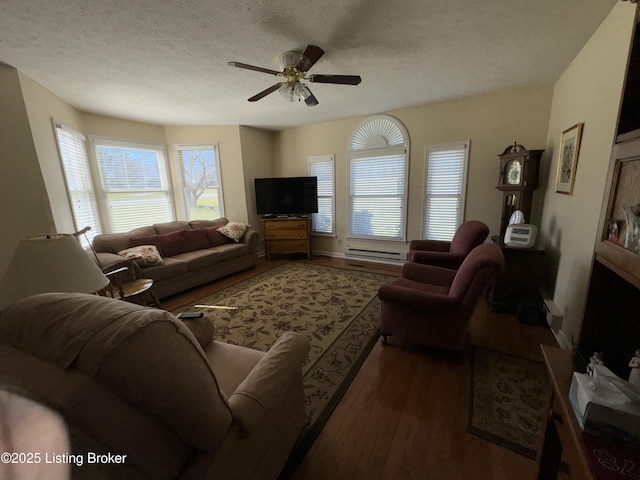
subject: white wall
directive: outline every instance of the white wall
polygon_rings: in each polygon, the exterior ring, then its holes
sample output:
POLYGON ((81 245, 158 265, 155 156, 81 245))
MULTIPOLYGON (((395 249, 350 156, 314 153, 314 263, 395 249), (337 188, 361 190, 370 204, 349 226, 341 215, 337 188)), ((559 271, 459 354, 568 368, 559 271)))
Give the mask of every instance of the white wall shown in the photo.
POLYGON ((624 76, 635 15, 635 5, 628 2, 618 2, 603 23, 555 84, 546 147, 551 156, 547 158, 550 163, 548 180, 545 185, 544 206, 540 233, 552 263, 548 284, 555 303, 566 315, 559 335, 563 342, 570 344, 578 341, 582 320, 594 245, 611 149, 613 143, 624 76), (555 193, 557 161, 561 132, 580 122, 585 122, 578 161, 573 196, 555 193))

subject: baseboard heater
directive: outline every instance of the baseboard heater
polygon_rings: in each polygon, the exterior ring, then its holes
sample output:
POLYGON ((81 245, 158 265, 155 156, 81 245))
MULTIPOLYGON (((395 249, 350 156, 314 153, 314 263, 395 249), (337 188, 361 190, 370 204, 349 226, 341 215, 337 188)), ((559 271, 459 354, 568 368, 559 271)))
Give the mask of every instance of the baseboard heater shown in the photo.
POLYGON ((400 252, 392 252, 376 250, 372 250, 353 248, 348 247, 345 254, 349 257, 364 257, 377 258, 390 260, 405 261, 406 259, 406 253, 400 252))

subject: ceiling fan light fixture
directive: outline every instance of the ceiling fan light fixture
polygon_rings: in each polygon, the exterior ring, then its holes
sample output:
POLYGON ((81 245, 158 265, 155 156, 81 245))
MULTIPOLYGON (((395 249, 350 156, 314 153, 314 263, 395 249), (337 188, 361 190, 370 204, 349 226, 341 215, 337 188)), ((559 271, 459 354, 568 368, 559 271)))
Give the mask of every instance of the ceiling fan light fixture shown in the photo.
POLYGON ((294 90, 294 94, 299 100, 303 101, 307 99, 311 94, 311 93, 307 87, 303 84, 299 82, 295 84, 294 90))
POLYGON ((291 102, 292 102, 297 99, 297 95, 295 93, 294 88, 291 84, 287 82, 282 84, 278 91, 284 98, 291 102))

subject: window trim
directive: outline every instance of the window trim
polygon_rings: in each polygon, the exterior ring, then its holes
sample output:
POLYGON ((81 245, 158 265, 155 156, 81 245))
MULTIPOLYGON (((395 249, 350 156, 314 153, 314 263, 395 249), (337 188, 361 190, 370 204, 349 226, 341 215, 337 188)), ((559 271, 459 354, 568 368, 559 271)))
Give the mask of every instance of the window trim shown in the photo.
POLYGON ((88 226, 92 228, 79 239, 82 245, 88 247, 88 243, 96 236, 103 232, 102 217, 100 211, 99 200, 95 185, 94 174, 89 154, 87 150, 86 137, 81 133, 56 120, 51 118, 55 140, 67 198, 69 210, 71 213, 75 229, 79 231, 88 226), (80 225, 79 221, 71 193, 69 174, 63 155, 63 149, 58 130, 65 132, 76 140, 82 144, 82 148, 84 152, 84 166, 86 170, 89 190, 87 192, 90 197, 93 197, 93 201, 90 200, 89 207, 94 218, 95 223, 91 225, 80 225))
POLYGON ((175 156, 175 167, 177 174, 177 182, 179 193, 178 199, 181 206, 180 209, 186 221, 190 221, 188 207, 184 197, 183 172, 182 166, 179 157, 179 150, 214 150, 215 154, 216 173, 219 185, 217 187, 219 191, 218 199, 218 203, 220 211, 220 217, 225 217, 224 191, 222 181, 220 154, 219 146, 217 142, 212 142, 208 143, 182 143, 173 145, 173 149, 175 156))
POLYGON ((429 157, 431 152, 436 151, 444 151, 458 149, 464 149, 463 170, 461 182, 462 187, 460 197, 460 217, 458 220, 458 226, 465 221, 466 211, 466 201, 467 185, 471 140, 465 140, 463 141, 450 142, 437 144, 425 145, 424 163, 423 186, 424 190, 423 195, 423 205, 421 218, 422 222, 421 229, 421 239, 427 239, 427 216, 428 194, 429 170, 429 157))
POLYGON ((410 144, 408 132, 404 124, 398 119, 389 115, 377 115, 366 118, 359 124, 351 135, 347 155, 347 233, 346 238, 351 239, 406 243, 408 231, 409 183, 410 155, 410 144), (402 156, 404 160, 402 203, 402 217, 399 222, 403 233, 397 237, 374 235, 352 234, 352 210, 354 197, 351 192, 352 176, 352 162, 356 160, 395 155, 402 156))
MULTIPOLYGON (((317 163, 331 163, 332 187, 332 192, 330 196, 321 196, 324 198, 331 198, 332 208, 331 232, 322 232, 314 230, 316 223, 314 220, 312 223, 312 229, 311 234, 313 235, 327 237, 336 237, 336 186, 335 163, 335 155, 331 154, 326 155, 312 156, 308 157, 308 170, 310 175, 313 175, 311 169, 312 164, 317 163)), ((312 214, 312 219, 315 219, 316 214, 312 214)), ((319 194, 317 198, 321 198, 319 194)))
MULTIPOLYGON (((106 145, 114 147, 151 150, 156 150, 161 154, 163 166, 160 170, 160 174, 163 182, 166 186, 167 190, 153 190, 159 192, 166 192, 170 216, 169 221, 176 221, 176 209, 175 205, 173 184, 171 177, 167 152, 166 145, 162 143, 158 143, 96 135, 89 135, 89 142, 91 146, 90 151, 90 159, 95 171, 94 184, 96 191, 102 221, 108 228, 108 232, 115 233, 116 231, 108 204, 107 196, 108 192, 103 189, 103 178, 98 159, 97 150, 97 146, 106 145)), ((144 226, 148 223, 145 223, 139 226, 144 226)))

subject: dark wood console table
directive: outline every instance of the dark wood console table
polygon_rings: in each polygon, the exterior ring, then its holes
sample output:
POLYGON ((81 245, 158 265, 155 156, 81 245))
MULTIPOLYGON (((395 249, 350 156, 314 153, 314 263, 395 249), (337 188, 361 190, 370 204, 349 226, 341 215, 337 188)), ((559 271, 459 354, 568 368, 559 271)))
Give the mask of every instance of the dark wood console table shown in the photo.
POLYGON ((561 455, 563 460, 569 467, 571 478, 583 480, 611 480, 640 478, 640 451, 628 450, 594 436, 582 432, 569 400, 568 395, 574 370, 571 352, 555 347, 540 345, 549 376, 550 388, 550 401, 549 416, 540 436, 537 461, 538 469, 538 480, 556 479, 559 468, 561 455))
POLYGON ((546 270, 546 262, 545 249, 536 246, 529 248, 518 248, 505 245, 499 236, 491 236, 492 241, 501 247, 505 260, 505 269, 495 281, 489 291, 490 306, 492 311, 515 313, 518 305, 521 301, 536 301, 539 297, 539 292, 546 270))

